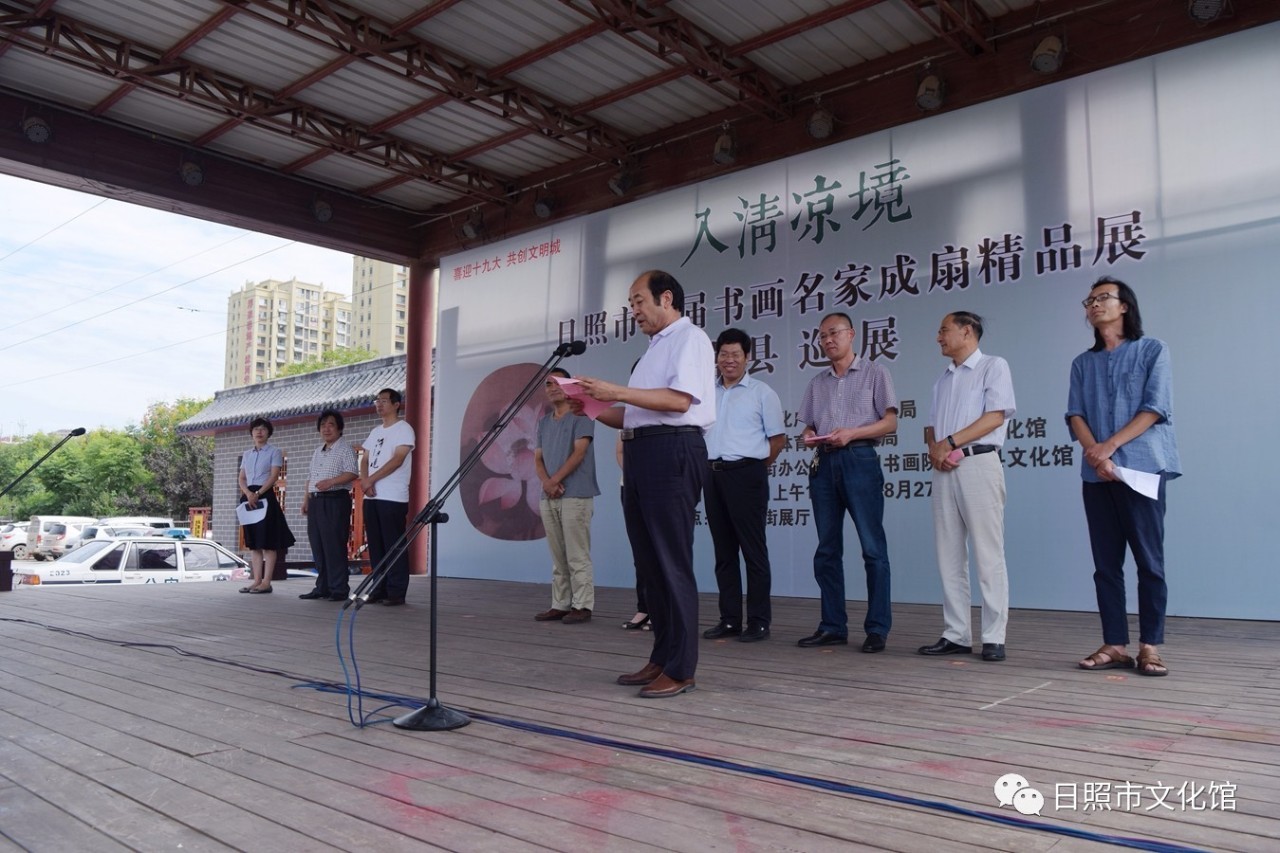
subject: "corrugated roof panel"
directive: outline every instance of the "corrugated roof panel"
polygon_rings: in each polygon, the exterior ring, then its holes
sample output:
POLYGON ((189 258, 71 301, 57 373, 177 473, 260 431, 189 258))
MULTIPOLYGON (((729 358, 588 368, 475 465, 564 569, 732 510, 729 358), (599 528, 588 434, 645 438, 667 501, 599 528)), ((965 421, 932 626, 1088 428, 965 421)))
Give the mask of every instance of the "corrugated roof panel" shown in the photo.
POLYGON ((184 141, 195 139, 226 121, 226 116, 170 96, 142 89, 136 89, 112 106, 105 116, 109 119, 144 128, 184 141))
POLYGON ((429 210, 437 205, 456 200, 459 196, 457 193, 421 180, 414 180, 380 192, 374 197, 378 200, 410 210, 424 211, 429 210))
POLYGON ((563 5, 555 2, 520 0, 470 0, 456 4, 413 30, 413 35, 465 58, 472 64, 487 71, 506 63, 511 59, 537 49, 561 36, 579 29, 587 23, 585 19, 563 5))
POLYGON ((391 132, 399 138, 414 142, 450 156, 513 130, 517 126, 510 122, 457 102, 450 102, 413 118, 398 126, 391 132))
POLYGON ((530 133, 502 146, 484 151, 471 157, 468 161, 490 172, 509 175, 520 175, 538 171, 574 159, 577 155, 571 149, 537 133, 530 133))
POLYGON ((288 137, 280 133, 257 127, 250 123, 244 123, 221 135, 208 146, 221 153, 255 163, 281 167, 313 152, 315 146, 288 137))
POLYGON ((595 110, 591 115, 632 136, 644 136, 653 132, 733 105, 733 100, 700 83, 683 77, 672 82, 643 91, 624 100, 595 110))
POLYGON ((297 94, 297 99, 343 115, 366 126, 374 126, 392 116, 417 105, 431 96, 427 89, 402 77, 390 76, 383 70, 369 63, 357 61, 314 83, 297 94))
POLYGON ((274 91, 283 89, 343 55, 337 50, 241 13, 193 45, 183 57, 201 65, 220 70, 237 79, 274 91))
POLYGON ((0 59, 0 84, 15 91, 29 94, 80 109, 88 109, 103 99, 118 87, 118 81, 106 79, 92 72, 23 48, 15 48, 7 51, 0 59))
POLYGON ((513 78, 534 89, 551 94, 562 103, 577 104, 594 100, 624 86, 669 70, 669 64, 614 33, 601 33, 585 42, 568 47, 513 74, 513 78))
POLYGON ((175 3, 170 0, 132 0, 126 3, 119 0, 59 0, 53 9, 55 13, 125 37, 133 42, 160 49, 167 50, 218 12, 225 4, 212 0, 185 0, 181 3, 175 3))
POLYGON ((397 174, 390 170, 344 157, 333 155, 321 159, 296 172, 301 176, 324 183, 330 184, 351 191, 358 191, 381 183, 397 174))

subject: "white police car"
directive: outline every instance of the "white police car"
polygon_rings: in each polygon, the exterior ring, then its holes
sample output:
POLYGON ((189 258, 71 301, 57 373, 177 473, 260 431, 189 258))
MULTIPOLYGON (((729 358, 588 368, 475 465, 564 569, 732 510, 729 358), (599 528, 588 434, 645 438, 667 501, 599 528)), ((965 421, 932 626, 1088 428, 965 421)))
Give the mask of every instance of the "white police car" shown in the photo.
POLYGON ((51 563, 15 566, 14 573, 16 583, 34 586, 96 584, 154 584, 190 581, 218 581, 241 580, 250 576, 250 568, 246 562, 217 543, 206 540, 179 540, 159 535, 118 540, 98 539, 89 542, 51 563))

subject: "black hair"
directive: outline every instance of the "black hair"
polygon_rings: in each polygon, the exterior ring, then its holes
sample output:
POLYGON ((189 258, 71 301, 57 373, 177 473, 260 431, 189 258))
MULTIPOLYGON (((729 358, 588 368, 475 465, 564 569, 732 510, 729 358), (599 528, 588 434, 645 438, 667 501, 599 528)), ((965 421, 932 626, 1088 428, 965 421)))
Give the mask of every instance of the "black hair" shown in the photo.
POLYGON ((660 304, 662 292, 669 290, 672 294, 672 307, 683 314, 684 302, 684 292, 682 287, 676 279, 669 273, 659 270, 652 270, 643 274, 647 281, 648 288, 655 302, 660 304))
POLYGON ((253 419, 249 425, 249 431, 251 434, 253 430, 260 426, 267 428, 269 438, 274 434, 274 428, 271 422, 267 419, 263 417, 257 417, 253 419))
POLYGON ((383 388, 374 396, 380 396, 386 393, 389 397, 391 402, 395 404, 401 404, 403 399, 400 392, 391 388, 383 388))
POLYGON ((333 409, 326 409, 320 413, 317 419, 316 426, 318 432, 321 428, 324 421, 329 418, 333 419, 340 434, 343 433, 345 426, 344 419, 341 413, 333 409))
POLYGON ((570 373, 566 369, 559 367, 555 367, 550 370, 548 375, 554 374, 561 376, 566 379, 572 378, 570 373))
POLYGON ((957 326, 962 327, 968 327, 972 329, 976 339, 980 341, 984 331, 983 322, 983 318, 975 313, 961 310, 953 312, 949 315, 957 326))
POLYGON ((840 318, 844 320, 852 330, 854 324, 851 318, 847 313, 841 312, 833 312, 824 316, 821 320, 819 324, 820 325, 828 319, 835 318, 840 318))
POLYGON ((720 333, 714 344, 714 350, 717 355, 723 345, 739 344, 745 356, 749 356, 752 351, 752 337, 740 329, 732 328, 727 328, 720 333))
MULTIPOLYGON (((1121 302, 1128 307, 1123 316, 1122 336, 1128 340, 1137 340, 1144 336, 1141 317, 1136 295, 1130 286, 1120 280, 1107 276, 1102 276, 1090 286, 1090 292, 1100 286, 1109 284, 1117 286, 1117 295, 1121 302)), ((1090 351, 1097 352, 1105 349, 1105 343, 1100 332, 1095 327, 1094 332, 1095 342, 1090 351)))

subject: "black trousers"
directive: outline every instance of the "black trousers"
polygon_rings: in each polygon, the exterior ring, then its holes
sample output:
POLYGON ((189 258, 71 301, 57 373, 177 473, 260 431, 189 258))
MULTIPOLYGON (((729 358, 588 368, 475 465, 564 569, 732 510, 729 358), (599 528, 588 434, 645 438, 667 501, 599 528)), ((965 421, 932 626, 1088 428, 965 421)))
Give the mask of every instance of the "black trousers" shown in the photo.
POLYGON ((317 570, 315 591, 324 595, 346 595, 349 591, 348 550, 352 502, 351 493, 345 489, 309 496, 308 503, 307 528, 309 542, 317 570))
POLYGON ((721 621, 740 627, 746 624, 758 624, 768 627, 771 621, 771 572, 766 539, 766 517, 768 498, 768 472, 765 460, 749 460, 740 466, 724 470, 709 470, 705 488, 705 513, 713 540, 715 557, 715 575, 719 591, 719 613, 721 621), (746 622, 743 621, 742 581, 739 558, 740 551, 746 566, 746 622))
MULTIPOLYGON (((375 568, 379 566, 383 558, 405 532, 407 523, 408 503, 366 498, 363 502, 363 516, 371 566, 375 568)), ((371 591, 371 598, 403 599, 408 591, 409 573, 408 552, 406 551, 393 564, 383 583, 371 591)))
POLYGON ((695 513, 707 468, 706 446, 701 434, 695 431, 638 437, 624 443, 624 517, 638 573, 652 622, 654 643, 650 658, 671 679, 682 680, 694 677, 698 656, 698 594, 693 569, 693 540, 695 513))

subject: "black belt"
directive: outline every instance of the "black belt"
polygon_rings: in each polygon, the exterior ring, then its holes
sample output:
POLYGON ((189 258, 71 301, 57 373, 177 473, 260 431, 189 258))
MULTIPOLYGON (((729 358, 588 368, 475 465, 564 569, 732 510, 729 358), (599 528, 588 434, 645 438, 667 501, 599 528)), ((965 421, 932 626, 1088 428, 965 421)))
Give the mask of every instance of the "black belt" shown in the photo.
POLYGON ((677 426, 653 425, 621 430, 621 440, 628 441, 638 438, 669 434, 697 432, 701 434, 703 430, 697 426, 677 426))
POLYGON ((983 445, 971 445, 961 448, 962 456, 971 456, 983 454, 995 451, 999 449, 996 445, 981 444, 983 445))
POLYGON ((719 459, 709 460, 711 470, 716 471, 725 471, 732 470, 755 464, 762 464, 764 460, 753 458, 742 458, 740 459, 727 461, 719 459))
POLYGON ((876 440, 865 439, 852 441, 843 446, 834 446, 823 444, 817 446, 819 452, 826 454, 837 452, 848 448, 859 447, 873 447, 877 446, 876 440))
POLYGON ((340 489, 333 489, 335 490, 309 492, 310 498, 315 498, 343 496, 350 496, 350 490, 340 489))

